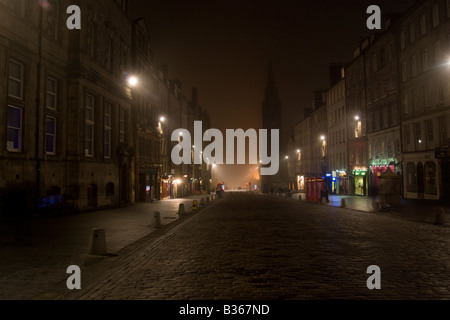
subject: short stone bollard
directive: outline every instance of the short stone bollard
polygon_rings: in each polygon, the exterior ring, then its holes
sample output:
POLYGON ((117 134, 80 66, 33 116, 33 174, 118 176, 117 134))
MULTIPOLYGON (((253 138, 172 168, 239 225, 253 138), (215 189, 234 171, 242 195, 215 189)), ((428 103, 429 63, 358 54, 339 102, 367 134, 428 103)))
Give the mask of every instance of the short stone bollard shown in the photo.
POLYGON ((106 241, 105 233, 105 229, 99 228, 95 228, 92 230, 88 254, 91 255, 105 255, 107 254, 106 241))
POLYGON ((205 205, 205 198, 202 197, 200 203, 201 206, 205 205))
POLYGON ((210 203, 210 196, 207 196, 206 198, 206 202, 207 204, 210 203))
POLYGON ((153 225, 157 228, 161 227, 161 217, 160 212, 156 211, 154 213, 154 217, 155 225, 153 225))
POLYGON ((302 201, 302 195, 299 195, 299 201, 302 201))
POLYGON ((438 225, 442 225, 445 224, 445 213, 444 208, 440 207, 436 209, 435 221, 434 223, 438 225))
POLYGON ((341 199, 340 207, 343 208, 347 207, 346 206, 346 202, 345 199, 341 199))
POLYGON ((185 208, 183 203, 180 203, 179 205, 179 209, 178 214, 180 215, 185 214, 185 208))

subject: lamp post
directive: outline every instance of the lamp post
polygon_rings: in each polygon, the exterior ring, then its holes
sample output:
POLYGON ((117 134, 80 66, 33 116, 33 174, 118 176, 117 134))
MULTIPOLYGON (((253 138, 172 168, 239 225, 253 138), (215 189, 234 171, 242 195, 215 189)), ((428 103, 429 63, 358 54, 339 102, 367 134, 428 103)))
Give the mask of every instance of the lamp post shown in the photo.
POLYGON ((325 134, 320 136, 321 144, 321 158, 320 156, 321 162, 321 170, 320 174, 323 175, 326 173, 327 169, 327 163, 326 165, 327 157, 327 143, 325 134))
MULTIPOLYGON (((127 178, 127 181, 130 177, 130 168, 134 172, 131 166, 133 166, 137 158, 138 157, 134 157, 134 161, 131 161, 130 156, 130 152, 131 148, 125 140, 124 142, 119 145, 118 172, 119 194, 119 205, 120 207, 122 202, 124 189, 122 178, 122 170, 126 170, 127 178), (127 156, 129 158, 125 161, 127 156)), ((134 98, 132 91, 132 89, 138 85, 138 78, 132 75, 126 76, 126 84, 131 102, 134 98)), ((132 108, 132 113, 133 123, 136 123, 136 108, 132 108)), ((134 127, 132 127, 133 134, 132 135, 134 139, 133 144, 134 144, 137 138, 137 133, 134 127)), ((125 195, 125 202, 129 200, 128 195, 125 195)), ((133 178, 132 176, 132 181, 136 181, 133 178)), ((130 187, 128 187, 128 191, 130 191, 130 187)), ((134 202, 134 195, 132 200, 134 202)))

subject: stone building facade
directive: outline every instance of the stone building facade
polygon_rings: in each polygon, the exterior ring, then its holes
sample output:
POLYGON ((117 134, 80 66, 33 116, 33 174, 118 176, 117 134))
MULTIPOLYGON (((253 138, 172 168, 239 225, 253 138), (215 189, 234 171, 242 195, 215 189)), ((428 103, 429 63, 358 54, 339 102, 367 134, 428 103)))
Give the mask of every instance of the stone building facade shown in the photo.
POLYGON ((450 87, 448 61, 448 54, 450 46, 450 5, 449 1, 431 0, 419 2, 406 13, 400 20, 398 33, 399 49, 402 129, 403 169, 404 173, 403 180, 404 190, 403 194, 405 198, 448 199, 450 195, 450 160, 448 131, 450 118, 450 87))
POLYGON ((172 125, 188 127, 188 99, 181 94, 181 86, 174 87, 167 77, 167 68, 155 66, 145 21, 131 19, 130 1, 122 0, 75 1, 49 0, 44 2, 23 0, 0 0, 0 14, 3 20, 0 26, 0 55, 5 73, 0 79, 0 146, 0 202, 5 203, 11 190, 19 190, 27 200, 28 207, 38 210, 57 204, 70 205, 73 209, 83 211, 118 206, 151 199, 160 199, 172 196, 162 187, 174 168, 180 174, 187 172, 184 167, 178 170, 170 162, 170 130, 172 125), (82 29, 69 30, 66 25, 68 16, 66 12, 68 5, 78 5, 82 11, 82 29), (135 83, 128 82, 132 76, 139 80, 135 83))

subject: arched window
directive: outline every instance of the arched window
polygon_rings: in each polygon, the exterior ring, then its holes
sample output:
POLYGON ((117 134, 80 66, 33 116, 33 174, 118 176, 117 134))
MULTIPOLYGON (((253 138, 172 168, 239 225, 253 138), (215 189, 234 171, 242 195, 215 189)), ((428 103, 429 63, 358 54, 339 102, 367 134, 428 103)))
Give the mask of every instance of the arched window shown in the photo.
POLYGON ((417 192, 420 193, 424 193, 424 167, 422 163, 418 161, 417 166, 417 192))
POLYGON ((425 163, 424 171, 425 169, 425 193, 428 194, 437 195, 436 174, 436 165, 433 161, 429 161, 425 163))
POLYGON ((417 183, 416 168, 414 163, 410 162, 408 162, 406 166, 407 184, 407 191, 410 192, 416 192, 417 190, 417 183))

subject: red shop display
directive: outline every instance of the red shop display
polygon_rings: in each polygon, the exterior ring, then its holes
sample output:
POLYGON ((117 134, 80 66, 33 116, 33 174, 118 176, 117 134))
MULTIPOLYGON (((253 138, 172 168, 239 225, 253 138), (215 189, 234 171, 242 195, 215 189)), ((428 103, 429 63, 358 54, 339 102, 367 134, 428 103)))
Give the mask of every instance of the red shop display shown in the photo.
POLYGON ((323 178, 319 177, 314 177, 310 178, 305 178, 306 199, 307 201, 320 202, 321 200, 321 196, 322 192, 324 189, 325 182, 323 178))

